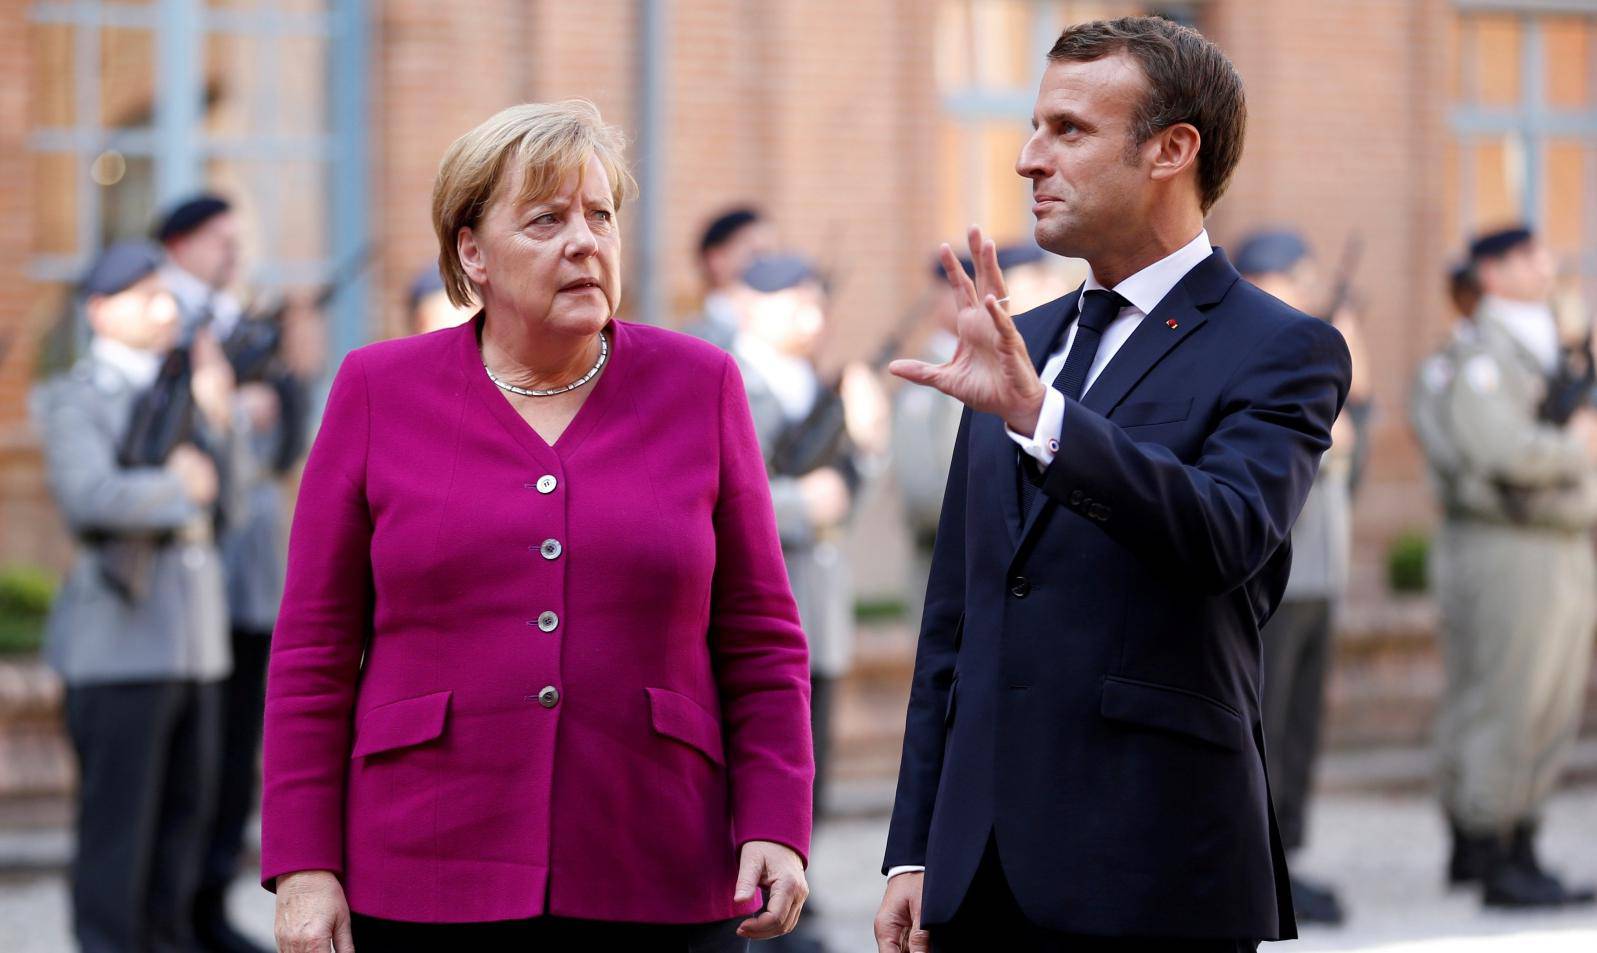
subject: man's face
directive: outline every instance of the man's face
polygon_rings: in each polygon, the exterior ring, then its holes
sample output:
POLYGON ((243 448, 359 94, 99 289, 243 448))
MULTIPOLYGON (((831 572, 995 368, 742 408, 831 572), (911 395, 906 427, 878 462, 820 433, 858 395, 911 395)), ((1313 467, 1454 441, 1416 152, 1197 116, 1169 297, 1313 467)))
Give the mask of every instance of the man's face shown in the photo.
POLYGON ((778 352, 795 357, 813 357, 818 349, 825 326, 825 296, 819 285, 810 282, 777 292, 752 294, 748 313, 748 330, 778 352))
POLYGON ((1556 283, 1556 264, 1551 253, 1538 241, 1533 240, 1514 249, 1499 258, 1480 262, 1478 272, 1482 289, 1486 294, 1514 301, 1534 303, 1545 303, 1550 299, 1556 283))
POLYGON ((152 274, 118 294, 89 297, 86 307, 89 324, 97 336, 116 341, 134 349, 155 352, 165 352, 175 344, 179 328, 179 311, 175 300, 156 274, 152 274))
POLYGON ((236 216, 231 212, 224 212, 214 216, 194 231, 169 243, 166 248, 169 258, 182 269, 214 289, 222 289, 232 284, 236 277, 240 254, 239 226, 236 216))
POLYGON ((1131 136, 1134 115, 1148 88, 1140 68, 1127 54, 1117 54, 1086 62, 1056 61, 1044 72, 1033 116, 1034 132, 1021 151, 1015 170, 1032 181, 1036 240, 1040 246, 1059 255, 1091 259, 1102 249, 1124 247, 1126 237, 1140 232, 1153 198, 1147 163, 1131 136))
POLYGON ((774 233, 769 225, 761 221, 754 221, 737 230, 727 241, 705 253, 703 259, 703 267, 710 290, 721 290, 736 282, 757 258, 775 251, 774 233))

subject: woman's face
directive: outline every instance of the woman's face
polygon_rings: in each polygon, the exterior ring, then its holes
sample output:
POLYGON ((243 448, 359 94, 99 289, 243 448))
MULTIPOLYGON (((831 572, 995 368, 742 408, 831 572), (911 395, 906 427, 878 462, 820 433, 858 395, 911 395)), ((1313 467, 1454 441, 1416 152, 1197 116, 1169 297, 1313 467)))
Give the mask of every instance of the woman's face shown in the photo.
POLYGON ((581 335, 596 334, 615 313, 620 299, 620 233, 609 179, 598 159, 590 157, 581 176, 572 173, 551 196, 525 203, 517 200, 524 173, 517 167, 475 227, 460 229, 457 248, 466 273, 477 284, 482 302, 490 314, 503 313, 551 331, 581 335))

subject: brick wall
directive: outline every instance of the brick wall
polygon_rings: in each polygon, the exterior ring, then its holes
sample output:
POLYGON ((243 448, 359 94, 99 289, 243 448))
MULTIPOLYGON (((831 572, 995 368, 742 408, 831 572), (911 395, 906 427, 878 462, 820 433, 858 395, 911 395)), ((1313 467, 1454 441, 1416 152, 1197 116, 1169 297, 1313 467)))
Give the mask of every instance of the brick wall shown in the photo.
POLYGON ((1357 282, 1371 367, 1358 369, 1373 381, 1377 410, 1371 468, 1356 511, 1362 589, 1376 586, 1386 544, 1394 532, 1432 520, 1421 462, 1405 418, 1411 370, 1440 337, 1448 315, 1441 275, 1451 253, 1440 220, 1446 202, 1441 171, 1446 137, 1446 27, 1452 14, 1444 0, 1343 0, 1337 3, 1259 3, 1225 0, 1212 5, 1204 25, 1232 58, 1247 84, 1250 117, 1247 148, 1235 182, 1213 217, 1211 228, 1217 241, 1230 244, 1258 225, 1287 224, 1304 230, 1328 268, 1333 267, 1349 234, 1357 231, 1365 245, 1357 282))
MULTIPOLYGON (((754 201, 770 211, 785 242, 827 262, 840 279, 832 357, 864 354, 918 288, 925 255, 936 241, 939 162, 931 5, 913 0, 678 0, 670 5, 662 266, 674 315, 690 314, 700 293, 691 248, 704 219, 730 204, 754 201)), ((1210 224, 1217 241, 1232 244, 1250 226, 1284 221, 1304 228, 1328 261, 1355 228, 1367 243, 1361 277, 1378 410, 1374 467, 1358 510, 1362 579, 1374 579, 1389 532, 1428 517, 1429 505, 1403 414, 1409 369, 1441 332, 1445 311, 1437 276, 1449 250, 1442 243, 1446 28, 1453 14, 1446 0, 1347 0, 1337 3, 1214 1, 1200 7, 1202 26, 1232 55, 1248 84, 1252 119, 1243 168, 1210 224)), ((387 0, 373 6, 372 228, 381 248, 371 326, 374 337, 401 331, 404 288, 437 253, 427 211, 436 162, 452 139, 505 104, 585 95, 636 137, 636 3, 631 0, 463 0, 455 4, 387 0)), ((0 330, 17 334, 40 300, 21 272, 30 250, 30 164, 21 139, 40 72, 28 68, 24 0, 0 0, 0 108, 0 203, 12 226, 0 234, 0 330)), ((36 460, 20 411, 33 357, 25 343, 0 364, 0 559, 62 557, 53 518, 41 509, 36 460)))

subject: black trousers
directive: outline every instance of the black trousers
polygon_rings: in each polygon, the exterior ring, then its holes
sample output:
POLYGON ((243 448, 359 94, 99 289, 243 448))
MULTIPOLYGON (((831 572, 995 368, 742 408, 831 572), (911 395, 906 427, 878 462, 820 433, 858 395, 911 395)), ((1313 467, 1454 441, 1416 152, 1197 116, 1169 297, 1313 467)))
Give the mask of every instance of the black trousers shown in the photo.
POLYGON ((1003 874, 994 840, 989 838, 987 849, 965 897, 950 924, 928 927, 933 953, 991 953, 1000 949, 1009 953, 1256 953, 1259 943, 1249 940, 1158 938, 1114 938, 1082 936, 1055 932, 1027 922, 1003 874))
POLYGON ((220 769, 215 820, 210 831, 200 889, 223 893, 237 874, 246 826, 256 798, 267 669, 270 647, 270 633, 234 628, 231 637, 234 666, 231 676, 222 685, 222 701, 218 715, 221 744, 220 769))
POLYGON ((837 678, 811 674, 811 702, 812 736, 815 770, 813 790, 813 810, 818 817, 822 812, 825 787, 828 780, 832 749, 831 737, 837 678))
POLYGON ((439 953, 458 950, 474 953, 526 953, 530 951, 646 950, 664 953, 747 953, 749 942, 735 934, 741 918, 704 924, 670 925, 620 923, 549 917, 487 923, 435 924, 402 922, 352 914, 351 923, 355 947, 359 953, 439 953))
POLYGON ((1332 616, 1330 600, 1296 600, 1283 602, 1262 632, 1263 650, 1262 712, 1272 795, 1284 848, 1290 852, 1301 847, 1306 840, 1306 819, 1313 779, 1313 770, 1319 754, 1325 691, 1332 654, 1332 616))
POLYGON ((193 947, 190 914, 214 807, 219 703, 219 685, 187 680, 68 687, 65 702, 68 729, 80 766, 76 853, 71 872, 74 929, 82 953, 187 953, 193 947))

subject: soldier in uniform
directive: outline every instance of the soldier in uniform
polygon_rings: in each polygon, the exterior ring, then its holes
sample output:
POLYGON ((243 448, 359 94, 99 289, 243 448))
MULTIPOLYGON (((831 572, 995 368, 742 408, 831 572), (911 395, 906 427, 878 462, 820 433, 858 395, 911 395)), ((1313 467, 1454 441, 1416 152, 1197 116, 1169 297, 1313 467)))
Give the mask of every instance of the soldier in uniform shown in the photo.
POLYGON ((742 299, 747 295, 740 279, 755 260, 771 252, 774 244, 772 228, 758 210, 746 207, 732 209, 716 217, 704 229, 697 250, 697 259, 705 290, 701 311, 682 330, 724 349, 729 351, 742 323, 742 299))
POLYGON ((1441 608, 1447 683, 1439 729, 1441 795, 1455 838, 1448 879, 1455 884, 1481 882, 1488 907, 1552 907, 1593 901, 1593 891, 1567 885, 1540 865, 1535 844, 1542 807, 1554 787, 1576 734, 1597 621, 1597 575, 1590 532, 1597 520, 1597 414, 1585 408, 1561 425, 1541 416, 1548 380, 1559 360, 1559 334, 1549 302, 1554 278, 1552 260, 1531 231, 1517 227, 1481 236, 1471 246, 1470 263, 1482 295, 1472 320, 1461 325, 1443 351, 1423 364, 1414 392, 1413 423, 1427 456, 1445 516, 1433 551, 1435 584, 1441 608))
MULTIPOLYGON (((905 602, 911 634, 919 631, 931 556, 958 425, 964 409, 960 402, 930 388, 902 387, 894 394, 892 405, 891 463, 912 545, 912 556, 905 587, 905 602)), ((929 286, 924 295, 928 323, 933 327, 920 351, 921 359, 940 364, 952 358, 957 341, 955 322, 958 309, 939 260, 932 259, 929 286)), ((974 275, 974 265, 964 258, 967 274, 974 275)))
MULTIPOLYGON (((88 352, 69 372, 42 383, 32 396, 32 411, 41 434, 50 491, 80 547, 48 622, 46 658, 66 683, 66 722, 80 769, 76 853, 71 872, 74 932, 85 953, 191 950, 190 917, 215 800, 222 683, 230 669, 224 572, 212 533, 221 501, 216 460, 189 441, 178 444, 161 466, 123 466, 118 454, 140 395, 155 383, 180 327, 177 305, 157 274, 162 258, 156 248, 139 243, 114 246, 97 259, 79 288, 80 305, 92 332, 88 352), (132 551, 143 555, 129 561, 114 555, 132 551)), ((226 446, 232 401, 230 369, 216 344, 203 335, 193 346, 194 439, 215 449, 226 446)))
MULTIPOLYGON (((740 329, 730 346, 743 376, 755 427, 767 463, 778 530, 787 571, 809 646, 812 688, 812 731, 815 747, 817 814, 830 764, 832 718, 838 684, 851 665, 854 643, 854 588, 842 542, 865 485, 880 467, 888 435, 888 404, 874 375, 864 365, 850 364, 833 390, 816 369, 815 359, 826 328, 826 288, 814 264, 798 256, 781 254, 758 257, 741 278, 749 292, 740 329), (825 412, 829 401, 840 414, 825 412)), ((803 923, 796 932, 769 942, 774 950, 819 951, 825 947, 803 923)))
MULTIPOLYGON (((308 386, 303 376, 275 359, 257 379, 239 380, 235 400, 237 445, 228 479, 242 506, 219 540, 227 577, 233 671, 223 688, 218 806, 195 908, 196 939, 205 953, 264 953, 264 949, 233 927, 226 916, 226 890, 237 874, 247 822, 254 806, 270 638, 282 597, 286 565, 286 503, 282 482, 303 454, 309 422, 308 386)), ((186 330, 204 327, 220 341, 246 334, 250 316, 229 290, 239 271, 239 225, 227 199, 205 193, 179 203, 156 225, 155 234, 167 253, 162 278, 175 294, 186 330)))
MULTIPOLYGON (((1308 808, 1320 746, 1325 690, 1333 657, 1334 622, 1348 579, 1351 536, 1351 478, 1356 439, 1352 422, 1345 408, 1332 430, 1333 446, 1322 455, 1314 484, 1291 533, 1292 566, 1282 601, 1262 631, 1264 662, 1261 700, 1272 794, 1284 849, 1290 853, 1301 849, 1306 839, 1308 808)), ((1240 245, 1235 264, 1242 276, 1294 308, 1313 314, 1325 304, 1324 288, 1307 242, 1294 231, 1272 230, 1251 235, 1240 245)), ((1293 901, 1299 921, 1334 925, 1343 922, 1344 910, 1334 889, 1293 873, 1291 879, 1293 901)), ((1354 381, 1359 378, 1358 352, 1352 347, 1354 381)))

